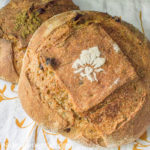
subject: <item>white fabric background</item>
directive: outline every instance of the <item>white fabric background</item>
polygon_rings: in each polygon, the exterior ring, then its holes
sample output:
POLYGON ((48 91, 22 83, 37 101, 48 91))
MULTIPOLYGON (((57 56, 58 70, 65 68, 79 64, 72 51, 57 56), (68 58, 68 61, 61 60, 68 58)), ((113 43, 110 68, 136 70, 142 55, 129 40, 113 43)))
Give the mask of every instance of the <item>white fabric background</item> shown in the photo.
MULTIPOLYGON (((27 118, 24 124, 24 126, 33 121, 26 115, 21 106, 18 98, 15 99, 10 101, 4 101, 0 102, 0 150, 5 150, 6 142, 5 144, 7 137, 9 141, 8 145, 7 150, 19 150, 19 149, 23 144, 24 146, 23 150, 30 150, 34 149, 33 146, 35 142, 34 137, 36 128, 33 129, 33 131, 29 137, 28 135, 33 125, 27 128, 21 129, 18 128, 15 123, 15 119, 18 118, 20 122, 23 118, 27 118)), ((123 20, 125 20, 134 25, 141 30, 139 15, 139 12, 142 11, 142 16, 144 29, 147 37, 150 39, 150 0, 72 0, 78 5, 79 5, 82 10, 93 10, 105 12, 115 16, 121 16, 123 20)), ((72 150, 118 150, 118 148, 111 148, 107 149, 103 148, 88 148, 74 142, 70 140, 69 139, 65 150, 68 150, 72 145, 72 150)), ((37 131, 38 134, 37 139, 37 143, 35 147, 36 150, 48 150, 48 148, 44 140, 42 129, 40 126, 37 131)), ((62 142, 65 138, 59 135, 54 136, 50 135, 47 138, 49 144, 53 149, 58 150, 60 149, 57 143, 57 139, 61 140, 62 142)), ((3 89, 4 85, 7 85, 7 88, 4 94, 9 97, 14 97, 18 95, 16 93, 11 91, 10 88, 11 84, 2 80, 0 80, 0 89, 3 89)), ((127 145, 121 147, 121 150, 133 150, 134 143, 131 144, 127 145)), ((10 1, 8 0, 0 0, 0 8, 2 7, 10 1)), ((146 146, 148 147, 144 147, 134 150, 150 150, 150 146, 146 146)), ((137 141, 140 142, 146 145, 150 144, 140 140, 137 141)), ((148 131, 148 135, 150 138, 150 131, 148 131)))

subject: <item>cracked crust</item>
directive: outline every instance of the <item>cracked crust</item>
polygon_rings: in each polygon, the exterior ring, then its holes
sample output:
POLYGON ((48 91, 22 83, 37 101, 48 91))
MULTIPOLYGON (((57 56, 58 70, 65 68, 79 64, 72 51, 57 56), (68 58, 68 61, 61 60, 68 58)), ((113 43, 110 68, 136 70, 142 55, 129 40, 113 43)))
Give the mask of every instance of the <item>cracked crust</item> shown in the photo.
MULTIPOLYGON (((81 143, 88 146, 97 146, 112 147, 132 142, 142 135, 150 123, 149 114, 150 116, 150 103, 149 99, 150 83, 150 56, 150 45, 148 40, 137 30, 132 26, 120 20, 119 21, 104 13, 83 11, 71 11, 55 16, 44 23, 34 34, 30 42, 24 59, 23 68, 21 73, 21 77, 19 81, 19 94, 23 108, 33 119, 43 126, 51 131, 54 131, 81 143), (73 96, 73 89, 77 89, 81 86, 86 89, 90 88, 91 83, 80 85, 76 88, 76 83, 73 85, 67 83, 68 80, 72 82, 75 76, 71 74, 69 65, 73 62, 73 54, 79 56, 82 49, 88 48, 96 44, 100 47, 103 55, 107 51, 109 39, 115 41, 119 46, 123 54, 123 55, 120 59, 126 58, 133 69, 127 69, 130 73, 129 77, 133 80, 128 80, 121 85, 117 87, 109 94, 96 104, 91 101, 90 102, 93 108, 89 107, 88 110, 78 111, 74 102, 77 100, 73 96), (56 63, 47 64, 47 58, 55 58, 56 63), (107 36, 105 44, 100 42, 98 38, 105 37, 104 32, 107 36), (39 107, 44 107, 46 108, 39 111, 39 107), (104 44, 105 50, 101 49, 103 44, 104 44), (101 27, 103 30, 103 35, 100 31, 101 27), (86 36, 87 30, 90 36, 86 36), (52 116, 56 116, 57 113, 57 117, 49 117, 52 116), (134 76, 131 75, 133 72, 134 76)), ((112 71, 118 63, 111 62, 112 68, 111 66, 112 71)), ((114 78, 112 74, 109 74, 108 79, 114 78)), ((107 74, 108 69, 105 64, 104 67, 107 74)), ((126 65, 122 65, 122 69, 126 69, 126 65)), ((98 96, 100 91, 93 94, 98 96)), ((88 82, 85 78, 82 83, 88 82)), ((108 86, 105 81, 105 86, 108 86)), ((120 54, 113 54, 115 56, 120 54)), ((77 92, 76 95, 81 94, 77 92)))
MULTIPOLYGON (((0 65, 0 68, 3 67, 3 64, 8 64, 6 65, 10 66, 14 68, 13 72, 10 67, 6 69, 6 74, 4 70, 0 72, 0 77, 14 83, 18 83, 18 77, 19 77, 22 65, 22 60, 24 56, 29 41, 35 31, 41 24, 43 22, 53 16, 62 12, 79 9, 78 8, 78 7, 74 5, 72 1, 70 0, 11 0, 11 2, 6 6, 0 10, 0 38, 1 38, 10 42, 12 46, 12 54, 11 61, 7 61, 7 60, 1 58, 2 62, 0 65)), ((1 51, 7 51, 4 46, 1 51)))

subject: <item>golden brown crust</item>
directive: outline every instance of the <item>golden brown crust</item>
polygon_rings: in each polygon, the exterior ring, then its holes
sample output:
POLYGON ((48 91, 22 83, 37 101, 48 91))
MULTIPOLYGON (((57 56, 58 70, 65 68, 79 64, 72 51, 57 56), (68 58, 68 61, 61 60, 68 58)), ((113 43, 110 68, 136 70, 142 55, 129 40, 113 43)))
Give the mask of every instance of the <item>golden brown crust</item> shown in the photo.
POLYGON ((147 91, 147 95, 145 100, 143 104, 142 103, 137 113, 134 113, 134 116, 131 117, 129 121, 120 128, 112 133, 110 136, 107 136, 106 141, 107 145, 109 144, 110 147, 114 146, 118 146, 124 144, 133 142, 133 141, 141 136, 148 127, 150 123, 149 117, 148 117, 150 113, 149 105, 150 105, 149 99, 150 93, 149 94, 150 75, 148 70, 150 61, 149 56, 150 58, 150 43, 144 35, 132 25, 120 20, 120 21, 117 25, 115 24, 111 24, 110 22, 109 26, 107 23, 102 24, 102 26, 112 38, 116 41, 123 51, 124 53, 129 59, 132 63, 136 69, 136 71, 142 80, 147 91), (124 42, 127 41, 129 42, 124 42))
MULTIPOLYGON (((59 115, 55 117, 52 116, 56 116, 53 113, 56 110, 52 110, 52 115, 53 114, 50 118, 50 112, 48 116, 47 114, 49 113, 45 113, 46 117, 48 117, 46 120, 43 113, 39 113, 43 115, 38 116, 40 115, 34 116, 36 115, 34 115, 39 108, 40 107, 42 107, 42 104, 40 104, 40 99, 38 103, 37 101, 37 106, 34 106, 36 109, 33 109, 31 103, 34 102, 34 97, 33 92, 34 94, 33 90, 31 91, 30 87, 34 87, 36 91, 36 87, 34 85, 31 85, 31 81, 30 83, 28 78, 27 80, 28 75, 22 73, 20 77, 25 79, 21 84, 20 82, 20 87, 24 88, 25 91, 24 92, 20 92, 20 97, 24 97, 24 99, 22 99, 23 104, 22 102, 23 107, 27 108, 27 113, 33 117, 35 121, 36 120, 40 125, 42 123, 46 128, 51 130, 52 131, 57 131, 63 128, 67 128, 68 125, 64 119, 63 121, 62 117, 59 117, 59 115), (28 101, 26 101, 26 96, 24 95, 29 95, 28 101), (33 111, 35 110, 35 112, 33 115, 32 111, 33 111), (48 118, 52 119, 54 121, 49 120, 48 118), (44 120, 46 121, 41 121, 41 119, 44 120), (54 127, 53 125, 50 125, 54 123, 54 127), (28 81, 28 84, 25 83, 28 81), (63 125, 64 123, 64 127, 63 125), (27 106, 28 105, 30 106, 27 106)), ((36 49, 38 48, 40 43, 42 42, 41 39, 45 37, 47 33, 45 30, 50 23, 51 25, 48 31, 51 31, 55 29, 59 25, 65 23, 65 17, 64 17, 60 15, 61 19, 56 20, 54 16, 51 20, 49 20, 42 25, 35 33, 32 38, 35 38, 36 40, 36 44, 35 41, 31 42, 30 41, 29 47, 33 47, 36 49), (38 34, 36 37, 36 33, 38 32, 38 34), (39 39, 39 34, 41 35, 39 39), (44 34, 41 34, 42 33, 44 34)), ((30 59, 31 57, 35 59, 34 62, 35 63, 38 61, 36 57, 35 58, 31 52, 29 55, 27 51, 25 56, 27 59, 23 64, 24 67, 28 69, 28 67, 26 67, 30 65, 30 59), (29 56, 30 54, 30 58, 29 56)), ((48 109, 50 109, 49 106, 49 104, 44 102, 48 109)), ((34 79, 36 80, 40 80, 39 77, 38 79, 34 79)), ((58 89, 60 90, 60 86, 58 89)), ((54 105, 56 105, 55 103, 54 105)), ((29 75, 30 77, 30 74, 29 75)), ((46 111, 46 108, 45 109, 46 111)))
MULTIPOLYGON (((150 68, 150 48, 145 37, 138 31, 123 22, 116 20, 107 14, 95 12, 87 12, 73 11, 71 12, 64 13, 50 19, 41 26, 34 34, 29 44, 28 49, 24 58, 23 68, 21 73, 21 77, 19 83, 19 95, 24 108, 27 113, 40 124, 41 124, 52 131, 57 131, 63 135, 89 146, 98 145, 107 147, 120 145, 131 142, 138 138, 145 130, 150 123, 149 115, 150 115, 149 99, 150 83, 150 71, 146 68, 150 68), (81 51, 96 45, 100 48, 102 55, 107 60, 103 67, 106 73, 103 77, 104 79, 106 75, 108 80, 114 77, 119 77, 126 81, 117 86, 97 103, 94 101, 90 101, 91 107, 89 106, 85 108, 79 105, 81 111, 78 110, 75 103, 77 98, 73 94, 72 90, 76 92, 76 95, 81 94, 76 91, 81 85, 85 91, 93 85, 87 79, 83 78, 83 82, 77 89, 75 79, 79 78, 78 76, 72 74, 73 70, 70 65, 80 56, 81 51), (36 113, 39 103, 42 108, 45 104, 47 107, 45 111, 55 110, 54 112, 60 114, 58 118, 53 118, 52 122, 45 117, 48 113, 42 117, 40 114, 36 113), (120 60, 125 63, 120 68, 127 71, 127 79, 121 72, 115 76, 110 74, 107 77, 107 72, 116 70, 120 60), (119 45, 121 52, 113 54, 111 45, 110 40, 115 42, 119 45), (114 58, 115 56, 117 62, 114 63, 108 55, 110 53, 114 58), (46 62, 51 58, 55 58, 56 62, 46 62), (100 38, 104 39, 107 41, 102 44, 100 38), (60 117, 67 123, 63 124, 59 118, 60 117), (32 104, 38 99, 37 105, 32 104), (57 126, 52 123, 57 121, 57 126), (84 36, 88 33, 89 37, 84 36), (119 60, 117 57, 121 55, 119 60), (36 99, 39 94, 41 96, 36 99), (25 104, 27 100, 28 105, 25 104), (33 110, 35 114, 31 113, 33 110), (87 82, 89 84, 83 84, 87 82)), ((105 93, 110 85, 106 82, 103 82, 106 87, 105 93)), ((97 91, 93 96, 97 95, 102 91, 97 91)), ((98 87, 102 85, 94 85, 98 87)), ((87 95, 87 102, 89 99, 87 95)), ((99 80, 102 79, 98 77, 99 80)))
POLYGON ((129 121, 123 126, 117 130, 113 132, 113 133, 106 137, 105 138, 106 143, 107 147, 111 147, 118 146, 125 144, 131 143, 140 137, 147 129, 150 123, 150 120, 148 116, 150 114, 149 110, 150 104, 149 97, 147 97, 146 101, 135 115, 134 117, 131 117, 129 121))
POLYGON ((67 122, 61 118, 55 110, 51 110, 47 104, 42 102, 40 99, 37 89, 31 85, 26 76, 23 76, 24 80, 24 82, 23 82, 19 85, 23 87, 21 88, 24 88, 24 92, 22 92, 21 91, 20 96, 25 98, 24 96, 28 95, 28 99, 23 100, 22 103, 23 107, 24 107, 28 108, 28 112, 33 119, 37 121, 37 122, 50 130, 55 131, 54 129, 56 129, 56 132, 61 129, 64 128, 67 124, 67 122), (28 89, 28 90, 26 89, 27 87, 28 89), (28 92, 28 93, 25 92, 29 91, 28 92), (35 109, 32 108, 34 107, 35 109), (56 119, 57 117, 57 121, 56 119), (58 122, 60 123, 57 123, 58 122))
POLYGON ((13 55, 12 46, 11 42, 4 39, 0 39, 0 77, 5 80, 8 80, 14 83, 18 82, 18 75, 17 75, 13 65, 13 55))
MULTIPOLYGON (((0 38, 6 39, 12 43, 12 47, 13 57, 12 61, 13 63, 8 65, 14 65, 15 70, 17 75, 19 76, 21 70, 22 64, 22 60, 29 41, 35 31, 41 24, 43 22, 49 18, 55 15, 69 10, 78 9, 78 7, 74 5, 72 1, 70 0, 12 0, 8 5, 0 10, 0 38)), ((7 81, 9 81, 17 83, 18 79, 18 77, 17 77, 12 80, 11 74, 11 70, 6 72, 10 72, 10 74, 7 74, 7 77, 5 77, 5 74, 0 74, 0 75, 3 79, 7 79, 7 81)), ((8 63, 7 61, 6 63, 4 59, 3 60, 2 64, 9 64, 8 63)))

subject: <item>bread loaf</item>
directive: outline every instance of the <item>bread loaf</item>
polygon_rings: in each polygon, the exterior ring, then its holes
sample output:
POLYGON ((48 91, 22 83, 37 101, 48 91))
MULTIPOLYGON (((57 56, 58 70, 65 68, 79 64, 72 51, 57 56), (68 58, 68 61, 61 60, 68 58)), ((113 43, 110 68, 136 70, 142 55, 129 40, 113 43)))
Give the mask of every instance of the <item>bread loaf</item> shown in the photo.
POLYGON ((19 80, 19 95, 23 107, 29 116, 33 118, 38 124, 50 130, 61 134, 88 146, 95 146, 93 145, 108 147, 118 146, 124 144, 132 142, 139 137, 147 128, 150 122, 150 103, 149 99, 150 93, 150 44, 146 37, 131 25, 120 20, 120 18, 114 17, 104 13, 85 11, 70 11, 53 17, 44 23, 34 34, 30 42, 25 55, 20 79, 19 80))
POLYGON ((35 31, 41 24, 43 22, 54 15, 67 11, 79 8, 73 4, 71 0, 11 0, 11 2, 5 7, 0 10, 0 51, 2 51, 0 54, 0 77, 8 81, 16 83, 18 82, 18 78, 20 74, 22 64, 22 60, 27 46, 30 39, 35 31), (8 54, 8 58, 12 60, 4 59, 4 57, 8 54), (10 47, 7 50, 6 47, 10 47))

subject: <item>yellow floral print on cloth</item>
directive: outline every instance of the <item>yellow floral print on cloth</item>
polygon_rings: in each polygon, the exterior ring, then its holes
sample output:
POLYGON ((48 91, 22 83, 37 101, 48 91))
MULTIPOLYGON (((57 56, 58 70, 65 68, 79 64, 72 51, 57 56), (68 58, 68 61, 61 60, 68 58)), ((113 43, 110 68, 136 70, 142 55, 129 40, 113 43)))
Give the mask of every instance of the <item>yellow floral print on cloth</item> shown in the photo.
MULTIPOLYGON (((100 148, 102 147, 94 148, 88 148, 70 140, 58 134, 52 133, 46 130, 39 126, 30 118, 27 115, 22 108, 20 102, 18 98, 17 90, 17 86, 13 84, 0 80, 0 150, 150 150, 150 128, 137 140, 133 143, 119 147, 113 148, 100 148)), ((95 10, 105 12, 107 12, 112 15, 117 16, 121 16, 122 19, 133 24, 143 32, 150 40, 150 28, 149 26, 150 22, 149 18, 150 14, 150 1, 146 0, 139 0, 134 1, 128 0, 123 1, 121 0, 73 0, 76 4, 80 6, 81 9, 95 10)), ((10 0, 0 0, 0 8, 5 4, 10 0)))
POLYGON ((146 131, 139 139, 139 140, 136 141, 134 145, 133 150, 140 150, 146 148, 150 148, 150 140, 148 140, 148 136, 146 131))
MULTIPOLYGON (((2 89, 0 89, 0 102, 2 102, 4 100, 13 100, 17 98, 18 97, 9 97, 5 96, 5 92, 7 87, 6 83, 2 89)), ((12 91, 12 86, 11 89, 12 91)))
MULTIPOLYGON (((4 149, 7 150, 8 144, 9 142, 7 138, 6 139, 4 145, 4 149)), ((2 144, 0 142, 0 150, 2 149, 2 144)))

